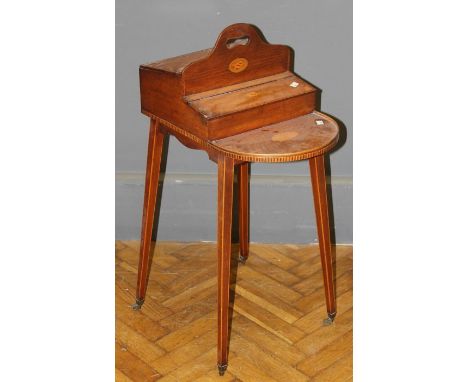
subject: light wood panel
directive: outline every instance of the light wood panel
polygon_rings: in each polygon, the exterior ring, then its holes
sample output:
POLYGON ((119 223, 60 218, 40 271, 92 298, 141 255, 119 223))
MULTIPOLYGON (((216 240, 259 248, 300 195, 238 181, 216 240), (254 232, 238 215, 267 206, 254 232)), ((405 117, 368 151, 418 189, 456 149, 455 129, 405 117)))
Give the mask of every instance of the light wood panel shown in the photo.
POLYGON ((212 243, 157 243, 153 258, 146 300, 140 311, 132 311, 137 277, 139 242, 116 242, 116 381, 123 381, 263 381, 352 381, 352 246, 338 246, 333 248, 336 272, 337 314, 335 321, 331 326, 322 326, 322 320, 327 317, 318 246, 252 244, 248 261, 246 265, 237 262, 238 246, 233 244, 232 259, 231 289, 236 294, 231 304, 233 308, 228 369, 223 377, 219 377, 216 362, 217 320, 216 310, 217 292, 217 275, 216 245, 212 243))

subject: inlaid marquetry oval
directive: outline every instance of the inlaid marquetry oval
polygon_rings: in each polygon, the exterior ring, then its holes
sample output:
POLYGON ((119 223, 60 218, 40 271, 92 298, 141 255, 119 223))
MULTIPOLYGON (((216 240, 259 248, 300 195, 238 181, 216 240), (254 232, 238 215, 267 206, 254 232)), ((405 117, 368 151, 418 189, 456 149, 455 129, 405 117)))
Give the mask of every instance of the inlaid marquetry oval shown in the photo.
POLYGON ((299 132, 295 132, 291 131, 289 132, 284 132, 276 134, 271 137, 271 140, 274 141, 281 142, 289 140, 297 136, 299 132))
POLYGON ((237 73, 241 72, 247 68, 248 64, 248 60, 244 58, 235 58, 229 65, 229 70, 234 73, 237 73))

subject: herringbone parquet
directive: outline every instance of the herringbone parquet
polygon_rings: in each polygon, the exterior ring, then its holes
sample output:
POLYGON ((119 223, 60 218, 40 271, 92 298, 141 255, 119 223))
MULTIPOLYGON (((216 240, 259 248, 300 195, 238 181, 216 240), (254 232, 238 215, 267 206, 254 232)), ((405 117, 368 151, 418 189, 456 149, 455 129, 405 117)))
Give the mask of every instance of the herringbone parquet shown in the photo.
POLYGON ((116 242, 116 381, 123 381, 242 381, 246 382, 281 381, 291 382, 312 381, 352 381, 352 246, 337 246, 335 268, 338 313, 333 326, 323 326, 322 321, 326 316, 325 302, 318 246, 278 245, 252 244, 247 265, 237 264, 237 247, 233 245, 231 285, 233 311, 230 340, 229 365, 225 377, 219 377, 216 365, 216 295, 216 245, 212 243, 158 243, 153 260, 146 300, 141 311, 133 311, 129 305, 134 304, 139 242, 116 242))

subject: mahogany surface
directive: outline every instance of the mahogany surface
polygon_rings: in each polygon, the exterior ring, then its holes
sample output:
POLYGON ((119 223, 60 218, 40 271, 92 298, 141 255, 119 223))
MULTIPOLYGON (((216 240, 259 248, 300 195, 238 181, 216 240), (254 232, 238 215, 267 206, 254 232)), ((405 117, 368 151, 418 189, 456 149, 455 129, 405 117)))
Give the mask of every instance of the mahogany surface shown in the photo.
POLYGON ((286 162, 306 159, 323 154, 335 145, 339 137, 339 128, 336 122, 326 115, 316 112, 275 124, 270 125, 233 136, 210 142, 212 148, 239 160, 253 162, 286 162))
POLYGON ((202 139, 218 139, 309 113, 315 109, 317 89, 291 73, 291 49, 287 46, 270 44, 265 41, 258 29, 248 24, 234 24, 223 30, 213 48, 140 66, 140 91, 142 112, 152 118, 158 117, 176 125, 202 139), (233 70, 233 63, 241 59, 245 64, 240 71, 233 70), (248 43, 231 46, 234 42, 246 39, 248 43), (213 95, 205 94, 210 91, 217 95, 215 100, 213 95))
POLYGON ((140 255, 138 271, 138 275, 136 299, 136 304, 133 308, 138 308, 143 304, 145 296, 149 271, 150 248, 152 231, 154 219, 154 214, 157 196, 164 135, 159 128, 159 124, 157 120, 152 119, 150 125, 150 129, 148 145, 147 160, 147 165, 143 208, 141 242, 140 247, 140 255))
POLYGON ((228 114, 232 114, 265 105, 284 101, 291 98, 300 97, 306 94, 311 93, 315 90, 312 86, 290 72, 284 72, 284 77, 272 80, 272 76, 264 78, 265 82, 256 85, 246 86, 236 91, 231 91, 225 92, 224 89, 218 94, 210 94, 210 96, 196 99, 195 95, 190 96, 193 100, 188 103, 208 120, 222 117, 228 114), (296 87, 289 86, 293 81, 297 83, 296 87))
POLYGON ((166 59, 147 64, 141 65, 141 69, 142 68, 154 69, 168 72, 177 74, 182 72, 185 67, 191 63, 200 59, 208 56, 212 49, 205 49, 198 51, 166 59))
POLYGON ((220 157, 218 164, 218 227, 217 231, 218 253, 218 367, 220 372, 224 372, 227 366, 228 346, 228 319, 229 297, 230 273, 231 247, 232 211, 233 203, 234 161, 230 158, 226 157, 220 157))
POLYGON ((288 46, 268 44, 257 28, 248 24, 233 24, 222 32, 213 48, 147 64, 140 66, 141 111, 151 118, 138 277, 135 309, 141 308, 145 297, 148 276, 150 244, 158 187, 163 141, 166 134, 172 135, 189 148, 206 151, 210 159, 218 164, 218 367, 221 376, 227 368, 228 356, 228 322, 234 171, 239 164, 239 217, 240 261, 245 263, 249 255, 249 162, 285 162, 309 159, 311 180, 313 190, 328 317, 327 323, 331 323, 336 315, 324 157, 338 141, 338 125, 331 117, 315 110, 317 89, 293 73, 291 66, 291 51, 288 46))
POLYGON ((191 94, 222 87, 276 74, 289 70, 291 63, 291 49, 287 46, 270 44, 261 36, 261 32, 255 27, 249 24, 240 23, 229 26, 222 31, 209 55, 188 65, 182 72, 185 84, 185 94, 191 94), (229 63, 238 58, 245 58, 248 62, 246 69, 235 74, 229 70, 229 63), (245 45, 238 45, 229 47, 229 42, 242 38, 247 38, 249 42, 245 45))
POLYGON ((336 314, 335 297, 332 263, 331 250, 330 231, 326 185, 324 155, 309 159, 310 172, 314 198, 314 205, 317 224, 317 229, 324 283, 327 311, 329 319, 333 320, 336 314))

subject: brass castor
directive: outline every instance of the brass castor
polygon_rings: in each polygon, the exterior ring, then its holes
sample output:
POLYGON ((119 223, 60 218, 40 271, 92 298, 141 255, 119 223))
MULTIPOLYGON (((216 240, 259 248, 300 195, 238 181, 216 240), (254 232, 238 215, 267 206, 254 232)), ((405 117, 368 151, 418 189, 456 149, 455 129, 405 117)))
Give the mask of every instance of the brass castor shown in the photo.
POLYGON ((222 376, 223 376, 227 368, 227 364, 219 365, 218 363, 218 367, 219 375, 222 376))
POLYGON ((240 263, 245 264, 247 260, 247 257, 242 256, 244 255, 239 255, 239 262, 242 262, 240 263))
POLYGON ((336 314, 336 312, 332 313, 328 313, 328 318, 323 321, 323 325, 326 326, 328 326, 332 324, 335 318, 336 314))
POLYGON ((135 310, 140 310, 142 305, 143 305, 144 301, 144 299, 136 299, 136 300, 135 304, 132 305, 132 309, 135 310))

